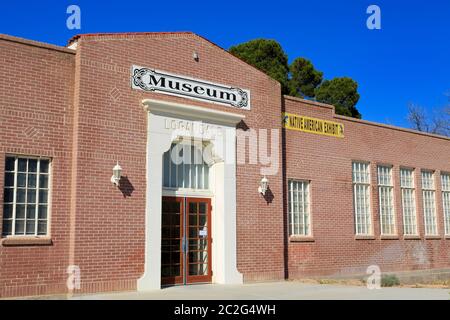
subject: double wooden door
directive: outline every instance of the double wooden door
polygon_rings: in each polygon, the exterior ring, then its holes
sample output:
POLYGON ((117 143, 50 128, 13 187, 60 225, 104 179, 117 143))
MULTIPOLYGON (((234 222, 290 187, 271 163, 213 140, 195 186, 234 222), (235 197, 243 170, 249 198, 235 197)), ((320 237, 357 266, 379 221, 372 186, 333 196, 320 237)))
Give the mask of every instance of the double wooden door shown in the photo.
POLYGON ((211 282, 212 277, 211 264, 211 204, 210 199, 181 197, 163 197, 162 202, 162 231, 161 254, 161 280, 163 285, 178 284, 204 283, 211 282))

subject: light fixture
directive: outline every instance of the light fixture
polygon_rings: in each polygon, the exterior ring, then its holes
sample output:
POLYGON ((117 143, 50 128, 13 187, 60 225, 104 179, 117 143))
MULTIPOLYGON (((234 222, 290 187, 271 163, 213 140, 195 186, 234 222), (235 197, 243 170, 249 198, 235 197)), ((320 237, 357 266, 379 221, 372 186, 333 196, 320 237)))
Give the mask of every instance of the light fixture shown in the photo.
POLYGON ((260 186, 258 188, 258 192, 262 194, 263 195, 265 195, 267 191, 269 184, 269 180, 268 180, 265 175, 261 180, 260 182, 260 186))
POLYGON ((193 59, 198 62, 199 60, 199 56, 197 52, 195 50, 192 55, 193 59))
POLYGON ((111 181, 114 185, 119 186, 121 177, 122 169, 118 162, 117 163, 113 169, 113 175, 111 177, 111 181))

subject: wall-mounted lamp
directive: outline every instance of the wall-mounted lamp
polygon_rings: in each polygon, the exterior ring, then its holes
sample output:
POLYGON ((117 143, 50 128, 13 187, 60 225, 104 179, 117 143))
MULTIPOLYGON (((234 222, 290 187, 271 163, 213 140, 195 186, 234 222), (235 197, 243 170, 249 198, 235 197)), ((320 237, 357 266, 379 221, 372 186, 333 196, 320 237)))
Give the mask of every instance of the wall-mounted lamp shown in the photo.
POLYGON ((260 186, 258 188, 258 192, 262 194, 263 195, 265 195, 269 185, 269 180, 268 180, 265 175, 261 180, 260 182, 260 186))
POLYGON ((114 185, 119 186, 121 177, 122 169, 118 162, 117 163, 113 169, 113 175, 111 177, 111 181, 114 185))
POLYGON ((198 62, 199 60, 199 56, 197 52, 195 50, 192 55, 193 59, 198 62))

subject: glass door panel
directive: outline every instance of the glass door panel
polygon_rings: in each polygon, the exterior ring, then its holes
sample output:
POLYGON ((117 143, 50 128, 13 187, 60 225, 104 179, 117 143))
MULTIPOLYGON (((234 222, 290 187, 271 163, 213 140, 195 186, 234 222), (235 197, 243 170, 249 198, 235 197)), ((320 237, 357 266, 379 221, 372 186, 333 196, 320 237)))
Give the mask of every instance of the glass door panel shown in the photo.
POLYGON ((183 233, 183 225, 184 221, 183 216, 183 199, 181 198, 164 197, 162 203, 162 228, 161 251, 161 274, 162 284, 174 284, 183 283, 184 259, 182 248, 184 234, 183 233))

